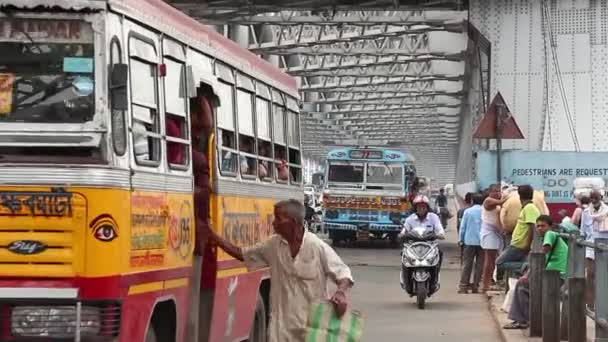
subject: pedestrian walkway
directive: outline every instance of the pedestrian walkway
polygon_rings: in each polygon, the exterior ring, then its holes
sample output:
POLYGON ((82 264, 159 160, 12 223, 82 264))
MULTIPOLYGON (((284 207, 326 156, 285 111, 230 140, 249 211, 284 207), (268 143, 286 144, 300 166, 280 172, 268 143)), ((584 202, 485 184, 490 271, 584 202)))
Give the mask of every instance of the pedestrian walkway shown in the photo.
MULTIPOLYGON (((504 293, 494 292, 487 293, 490 310, 501 336, 502 340, 505 342, 541 342, 543 338, 533 338, 529 337, 529 329, 519 330, 513 330, 503 329, 502 327, 510 322, 507 312, 502 310, 502 306, 505 298, 504 293)), ((594 322, 589 318, 587 318, 587 341, 592 342, 595 336, 594 332, 594 322)))

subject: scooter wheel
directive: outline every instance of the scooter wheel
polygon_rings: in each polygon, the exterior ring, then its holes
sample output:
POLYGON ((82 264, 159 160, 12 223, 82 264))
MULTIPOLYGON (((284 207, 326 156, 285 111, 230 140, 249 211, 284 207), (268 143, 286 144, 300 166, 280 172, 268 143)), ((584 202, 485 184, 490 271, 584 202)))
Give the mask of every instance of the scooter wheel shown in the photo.
POLYGON ((417 285, 417 304, 418 308, 422 310, 425 309, 425 303, 427 296, 427 288, 425 283, 421 282, 420 281, 417 285))

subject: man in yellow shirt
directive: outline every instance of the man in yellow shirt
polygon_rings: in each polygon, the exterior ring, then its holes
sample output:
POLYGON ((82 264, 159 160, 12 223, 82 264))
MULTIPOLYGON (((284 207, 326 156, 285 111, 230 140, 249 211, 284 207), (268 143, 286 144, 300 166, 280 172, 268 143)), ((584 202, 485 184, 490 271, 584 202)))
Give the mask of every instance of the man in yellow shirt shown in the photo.
POLYGON ((501 272, 505 263, 514 262, 523 262, 530 251, 530 247, 533 239, 535 223, 540 215, 540 212, 533 202, 534 189, 529 185, 523 185, 518 187, 518 192, 522 206, 517 223, 513 231, 510 245, 500 254, 496 261, 497 270, 501 272))

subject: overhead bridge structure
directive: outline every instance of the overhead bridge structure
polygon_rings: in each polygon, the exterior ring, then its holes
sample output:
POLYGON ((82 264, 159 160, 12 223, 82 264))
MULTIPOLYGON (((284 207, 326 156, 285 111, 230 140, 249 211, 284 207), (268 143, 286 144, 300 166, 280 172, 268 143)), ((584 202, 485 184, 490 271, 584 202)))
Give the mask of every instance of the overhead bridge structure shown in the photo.
POLYGON ((328 150, 346 140, 403 149, 416 156, 421 173, 435 178, 441 183, 466 183, 473 178, 474 152, 479 149, 493 149, 492 142, 473 140, 472 132, 496 92, 501 92, 527 139, 505 143, 506 147, 532 150, 563 149, 600 150, 608 148, 608 134, 587 123, 608 118, 608 96, 602 92, 608 78, 608 2, 602 0, 256 0, 164 0, 189 15, 209 25, 299 79, 302 102, 302 139, 305 157, 320 161, 328 150))

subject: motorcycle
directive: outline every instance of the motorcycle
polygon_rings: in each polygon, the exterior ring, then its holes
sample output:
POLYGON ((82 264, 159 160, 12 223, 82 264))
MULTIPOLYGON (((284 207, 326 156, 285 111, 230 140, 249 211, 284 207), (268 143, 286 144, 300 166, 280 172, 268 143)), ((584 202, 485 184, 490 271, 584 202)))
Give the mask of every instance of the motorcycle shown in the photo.
POLYGON ((434 233, 422 227, 416 227, 405 236, 405 240, 401 254, 401 260, 402 264, 400 276, 401 286, 411 297, 417 296, 417 305, 419 309, 424 309, 426 299, 438 291, 440 287, 439 278, 439 271, 441 263, 441 255, 436 237, 434 233))
POLYGON ((315 233, 321 233, 322 223, 320 218, 322 214, 322 212, 321 211, 317 211, 312 217, 306 219, 304 223, 305 223, 305 228, 309 231, 315 233))

